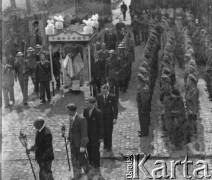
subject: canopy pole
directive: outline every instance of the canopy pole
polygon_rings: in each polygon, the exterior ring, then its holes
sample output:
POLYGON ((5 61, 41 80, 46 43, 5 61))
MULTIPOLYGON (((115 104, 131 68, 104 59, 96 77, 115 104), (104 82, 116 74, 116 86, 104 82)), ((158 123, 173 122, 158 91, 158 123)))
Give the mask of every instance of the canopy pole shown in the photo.
POLYGON ((90 95, 93 96, 93 89, 91 83, 91 51, 90 53, 91 49, 89 44, 88 47, 88 57, 89 71, 89 77, 90 91, 90 95))
POLYGON ((51 45, 49 46, 50 58, 51 72, 51 77, 52 87, 53 97, 55 94, 54 90, 54 86, 53 73, 53 67, 52 54, 52 46, 51 45))

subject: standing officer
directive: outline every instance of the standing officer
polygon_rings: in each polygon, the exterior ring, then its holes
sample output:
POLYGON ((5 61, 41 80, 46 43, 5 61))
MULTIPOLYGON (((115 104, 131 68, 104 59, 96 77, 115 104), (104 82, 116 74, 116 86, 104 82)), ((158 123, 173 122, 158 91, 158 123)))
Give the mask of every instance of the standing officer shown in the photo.
POLYGON ((150 97, 149 88, 146 83, 147 81, 147 80, 142 74, 138 74, 138 84, 137 97, 136 97, 138 109, 139 120, 140 126, 139 137, 148 136, 149 134, 149 124, 150 126, 149 117, 149 101, 150 97))
POLYGON ((119 99, 119 84, 121 69, 122 71, 120 59, 116 57, 116 54, 114 50, 110 50, 110 56, 111 57, 107 58, 106 65, 106 78, 109 84, 110 88, 110 92, 116 95, 117 103, 119 99))
POLYGON ((73 180, 78 180, 81 173, 81 168, 83 168, 86 175, 87 174, 89 173, 89 166, 88 161, 86 155, 86 147, 89 141, 87 131, 87 123, 85 118, 77 113, 77 107, 76 105, 71 103, 66 106, 68 111, 69 117, 70 126, 69 129, 68 139, 70 142, 71 156, 73 168, 74 178, 73 180))
POLYGON ((46 60, 45 56, 45 52, 41 52, 40 55, 40 60, 36 65, 36 78, 40 85, 40 99, 42 104, 46 102, 45 97, 45 93, 46 95, 49 103, 51 100, 50 87, 51 75, 51 71, 50 62, 46 60))
POLYGON ((98 95, 97 102, 97 107, 101 110, 104 122, 104 149, 108 151, 111 151, 112 149, 112 139, 113 125, 116 124, 118 115, 118 105, 115 96, 109 92, 109 86, 107 85, 103 85, 102 88, 102 93, 98 95))
POLYGON ((36 58, 34 53, 34 49, 31 47, 30 46, 27 50, 27 55, 26 57, 29 62, 30 70, 30 76, 32 80, 34 87, 34 92, 37 93, 39 92, 39 86, 36 80, 35 74, 36 70, 36 58))
POLYGON ((52 162, 54 159, 53 147, 52 140, 53 140, 51 132, 48 127, 47 128, 44 124, 44 118, 40 117, 39 117, 34 121, 34 126, 37 131, 35 141, 35 145, 33 145, 29 150, 28 148, 27 152, 29 155, 30 151, 34 151, 35 153, 35 158, 37 162, 39 165, 40 170, 39 175, 39 179, 42 180, 54 180, 51 169, 52 162))
POLYGON ((25 59, 24 58, 24 54, 22 52, 18 52, 16 56, 15 67, 16 76, 18 77, 19 83, 22 91, 23 97, 23 104, 25 105, 29 105, 27 104, 28 98, 28 81, 30 72, 29 61, 25 59))
POLYGON ((104 123, 101 111, 96 107, 96 98, 92 98, 92 97, 86 100, 86 106, 87 106, 84 110, 83 116, 85 117, 87 121, 88 135, 89 142, 88 143, 87 148, 89 163, 99 174, 100 170, 100 143, 102 147, 103 146, 104 130, 104 123))
POLYGON ((123 18, 125 22, 126 19, 126 14, 127 10, 127 6, 123 1, 123 4, 121 6, 121 10, 123 14, 123 18))
POLYGON ((2 80, 2 86, 4 98, 5 108, 8 108, 10 105, 10 101, 12 101, 13 105, 15 104, 14 91, 14 73, 13 69, 11 65, 7 63, 7 61, 6 57, 3 57, 3 62, 2 62, 3 67, 2 80))

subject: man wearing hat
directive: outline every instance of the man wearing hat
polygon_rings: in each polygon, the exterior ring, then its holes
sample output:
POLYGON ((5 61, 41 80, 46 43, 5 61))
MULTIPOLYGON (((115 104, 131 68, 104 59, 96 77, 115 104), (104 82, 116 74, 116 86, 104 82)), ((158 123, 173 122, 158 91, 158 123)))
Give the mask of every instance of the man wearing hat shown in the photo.
POLYGON ((108 151, 111 151, 112 147, 112 139, 113 125, 116 124, 118 115, 118 105, 115 96, 109 92, 109 86, 106 84, 102 86, 102 93, 98 95, 97 102, 97 107, 101 110, 103 118, 104 124, 104 149, 108 151))
POLYGON ((40 55, 40 60, 36 65, 36 79, 39 83, 40 87, 40 99, 42 104, 46 102, 45 95, 46 94, 49 103, 51 100, 50 88, 51 74, 51 70, 50 63, 47 59, 46 61, 45 52, 41 52, 40 55))
POLYGON ((94 169, 95 170, 98 172, 100 171, 100 143, 102 147, 103 146, 104 132, 104 123, 102 115, 102 113, 96 106, 96 98, 90 97, 92 98, 87 99, 86 102, 86 107, 84 110, 83 116, 85 117, 87 121, 88 135, 89 142, 88 143, 87 148, 89 163, 94 169))
POLYGON ((37 81, 36 80, 35 71, 36 73, 36 58, 34 53, 34 49, 31 47, 30 46, 27 50, 27 54, 26 58, 29 62, 30 70, 30 76, 32 80, 34 87, 34 92, 37 93, 39 92, 39 85, 37 81))
POLYGON ((15 73, 18 78, 20 86, 22 91, 23 97, 23 103, 24 105, 28 105, 27 100, 28 102, 28 81, 30 72, 30 68, 29 61, 25 59, 24 58, 24 54, 22 52, 18 52, 16 56, 15 67, 15 73))
POLYGON ((39 44, 36 45, 35 54, 36 60, 37 62, 40 61, 40 54, 42 51, 42 46, 39 44))
POLYGON ((114 50, 110 50, 110 56, 106 61, 106 77, 107 81, 109 84, 110 88, 110 92, 114 94, 116 94, 115 95, 117 99, 117 103, 119 99, 119 84, 120 76, 122 69, 121 62, 119 58, 118 59, 114 50))
POLYGON ((85 118, 81 115, 77 113, 77 107, 75 104, 71 103, 66 106, 68 112, 70 125, 69 128, 68 139, 70 142, 71 156, 73 168, 74 178, 74 180, 77 180, 81 173, 81 169, 82 167, 86 175, 87 174, 89 173, 89 166, 87 158, 86 149, 88 142, 89 142, 87 130, 88 130, 87 122, 85 118))
POLYGON ((52 144, 53 138, 51 132, 49 128, 45 126, 45 122, 43 117, 38 117, 34 122, 34 126, 37 131, 35 140, 35 144, 29 149, 28 148, 27 152, 29 155, 30 151, 34 151, 35 153, 35 158, 37 162, 39 165, 40 170, 39 175, 39 179, 42 180, 46 180, 46 179, 50 180, 54 180, 51 169, 52 163, 52 162, 54 159, 53 146, 53 142, 52 144))
POLYGON ((149 89, 147 85, 148 83, 148 79, 146 79, 143 75, 139 73, 138 76, 138 84, 136 100, 137 101, 138 113, 140 126, 139 137, 148 136, 149 134, 149 127, 150 123, 149 114, 149 102, 150 96, 149 89))
POLYGON ((122 38, 120 38, 121 32, 122 32, 122 28, 125 28, 125 24, 123 23, 121 18, 120 18, 118 23, 116 25, 116 29, 118 41, 119 42, 123 41, 122 40, 122 38))

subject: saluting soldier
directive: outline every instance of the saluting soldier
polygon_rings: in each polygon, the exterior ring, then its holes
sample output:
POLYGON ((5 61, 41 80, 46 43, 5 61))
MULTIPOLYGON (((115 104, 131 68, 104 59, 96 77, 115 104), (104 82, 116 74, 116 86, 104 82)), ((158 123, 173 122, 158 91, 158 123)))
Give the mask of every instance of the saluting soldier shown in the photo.
POLYGON ((146 83, 147 79, 141 74, 138 74, 138 85, 136 101, 137 101, 138 113, 140 126, 139 137, 148 136, 149 134, 149 124, 150 126, 149 117, 149 102, 150 96, 149 89, 146 83))
POLYGON ((16 75, 18 78, 20 86, 22 91, 23 97, 23 103, 24 105, 28 105, 27 100, 28 102, 28 81, 30 72, 30 68, 29 61, 25 59, 24 58, 24 54, 22 52, 18 52, 16 56, 17 60, 16 58, 15 65, 15 71, 16 75))
POLYGON ((113 125, 117 123, 118 113, 118 106, 115 95, 110 93, 109 91, 109 87, 106 83, 105 85, 103 85, 101 90, 102 90, 101 94, 98 95, 97 103, 97 107, 101 110, 103 116, 104 124, 104 149, 107 151, 111 151, 112 149, 112 141, 113 125))
POLYGON ((87 121, 88 137, 89 141, 87 147, 88 157, 89 163, 95 170, 98 174, 100 171, 100 143, 102 148, 103 144, 104 134, 104 123, 102 115, 102 113, 96 106, 96 98, 92 98, 92 97, 86 100, 86 107, 84 110, 83 116, 85 117, 87 121))
POLYGON ((114 94, 115 94, 118 103, 119 97, 119 84, 120 76, 122 68, 120 59, 119 58, 118 59, 114 50, 110 50, 110 56, 111 57, 107 58, 106 65, 106 78, 109 84, 110 88, 110 92, 114 94))
POLYGON ((27 50, 27 55, 26 57, 29 62, 30 70, 30 76, 32 80, 34 87, 34 92, 37 93, 39 92, 39 85, 36 79, 36 74, 35 76, 36 68, 36 58, 34 53, 34 49, 31 47, 30 46, 27 50))

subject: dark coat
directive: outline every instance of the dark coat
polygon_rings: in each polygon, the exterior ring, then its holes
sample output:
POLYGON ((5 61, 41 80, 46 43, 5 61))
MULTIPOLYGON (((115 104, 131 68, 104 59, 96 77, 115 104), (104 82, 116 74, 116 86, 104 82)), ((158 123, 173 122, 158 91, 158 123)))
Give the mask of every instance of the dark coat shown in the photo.
POLYGON ((84 109, 84 110, 83 116, 86 118, 87 122, 88 130, 88 134, 89 140, 97 140, 97 141, 101 139, 103 139, 104 133, 104 124, 101 111, 98 108, 94 107, 94 109, 93 109, 91 114, 89 118, 89 111, 90 109, 88 108, 84 109))
POLYGON ((103 116, 103 120, 104 118, 108 118, 112 120, 115 119, 117 119, 118 113, 118 106, 115 95, 109 93, 108 98, 107 96, 106 102, 105 102, 103 94, 99 94, 97 99, 97 103, 98 107, 102 112, 103 116))
POLYGON ((38 162, 45 161, 45 162, 54 160, 53 146, 52 143, 52 135, 49 129, 50 128, 44 127, 41 132, 37 132, 35 141, 35 145, 36 149, 35 154, 36 159, 38 162))
POLYGON ((68 139, 70 140, 71 144, 72 145, 76 147, 76 148, 85 147, 86 147, 88 142, 89 142, 88 138, 87 129, 87 124, 86 119, 82 116, 78 114, 76 115, 78 116, 76 116, 74 121, 72 127, 69 127, 69 134, 68 139))
POLYGON ((37 62, 36 67, 36 79, 39 81, 50 81, 51 79, 51 71, 50 62, 46 60, 44 61, 44 65, 41 64, 41 61, 37 62))

